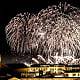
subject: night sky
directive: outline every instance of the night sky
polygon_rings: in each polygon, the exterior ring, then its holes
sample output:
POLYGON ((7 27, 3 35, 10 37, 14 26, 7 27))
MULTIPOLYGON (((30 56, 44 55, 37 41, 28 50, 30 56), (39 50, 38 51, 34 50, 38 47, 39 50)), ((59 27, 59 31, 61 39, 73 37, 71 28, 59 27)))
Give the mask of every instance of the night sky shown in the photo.
POLYGON ((80 8, 80 0, 10 0, 11 1, 7 0, 1 0, 3 1, 0 0, 1 1, 0 4, 0 54, 2 54, 2 56, 6 56, 7 52, 9 54, 10 53, 9 49, 10 49, 6 42, 5 29, 5 27, 11 19, 12 18, 17 14, 20 13, 28 12, 36 14, 37 13, 42 9, 44 8, 44 9, 51 5, 56 4, 58 5, 60 1, 62 2, 66 2, 65 1, 73 6, 80 8))

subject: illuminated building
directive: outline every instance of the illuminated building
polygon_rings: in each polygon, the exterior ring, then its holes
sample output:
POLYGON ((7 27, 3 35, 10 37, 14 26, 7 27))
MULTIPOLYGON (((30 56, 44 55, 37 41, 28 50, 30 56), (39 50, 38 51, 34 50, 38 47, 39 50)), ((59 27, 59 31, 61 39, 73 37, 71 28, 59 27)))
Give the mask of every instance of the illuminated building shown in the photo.
POLYGON ((47 78, 50 74, 51 77, 80 77, 80 67, 76 67, 72 66, 73 67, 69 66, 59 65, 48 66, 47 65, 38 67, 37 66, 35 67, 21 68, 17 69, 17 71, 21 72, 21 77, 43 77, 47 75, 47 78))

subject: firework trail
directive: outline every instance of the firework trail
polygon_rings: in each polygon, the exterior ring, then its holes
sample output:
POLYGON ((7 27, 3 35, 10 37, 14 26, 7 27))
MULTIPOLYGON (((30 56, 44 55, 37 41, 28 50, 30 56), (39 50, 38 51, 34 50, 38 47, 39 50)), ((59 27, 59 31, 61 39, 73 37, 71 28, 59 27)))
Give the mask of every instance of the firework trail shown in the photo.
POLYGON ((54 5, 49 7, 45 9, 43 9, 36 15, 30 15, 29 13, 25 14, 21 14, 15 15, 17 16, 13 18, 6 27, 5 29, 6 33, 6 37, 9 45, 10 45, 11 49, 11 51, 15 51, 17 55, 26 55, 24 54, 29 53, 35 58, 32 58, 35 62, 40 63, 35 59, 37 56, 38 54, 39 56, 37 57, 41 58, 42 58, 43 62, 45 62, 45 60, 49 61, 53 64, 54 62, 52 61, 55 57, 57 62, 56 64, 63 62, 61 63, 67 64, 63 61, 66 60, 69 64, 69 61, 72 62, 74 58, 79 58, 80 56, 80 10, 78 8, 71 6, 69 5, 71 4, 61 4, 61 2, 58 6, 54 5), (50 59, 53 58, 52 60, 50 59), (69 58, 70 57, 72 58, 69 58))
POLYGON ((21 13, 17 15, 15 16, 17 17, 12 18, 8 25, 7 25, 5 29, 6 33, 6 37, 7 41, 9 44, 11 48, 11 51, 15 51, 17 53, 23 53, 24 54, 26 50, 25 48, 26 34, 26 30, 28 26, 27 23, 28 25, 28 21, 30 17, 30 14, 29 13, 25 14, 27 13, 21 14, 21 13))

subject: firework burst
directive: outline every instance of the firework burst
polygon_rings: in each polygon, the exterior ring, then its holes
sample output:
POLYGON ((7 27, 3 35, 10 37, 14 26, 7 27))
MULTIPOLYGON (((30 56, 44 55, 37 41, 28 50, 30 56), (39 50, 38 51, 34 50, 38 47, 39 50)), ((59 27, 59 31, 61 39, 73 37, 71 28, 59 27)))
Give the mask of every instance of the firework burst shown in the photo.
MULTIPOLYGON (((22 54, 26 55, 25 54, 25 53, 29 53, 35 57, 38 55, 42 55, 43 56, 38 56, 45 62, 47 60, 49 64, 49 60, 52 64, 54 63, 51 59, 51 58, 55 58, 57 62, 59 63, 63 62, 65 64, 64 59, 67 59, 72 60, 77 57, 76 56, 80 57, 80 11, 79 9, 69 5, 70 4, 61 4, 61 2, 58 6, 54 5, 49 7, 45 9, 43 9, 36 15, 38 16, 27 14, 19 14, 10 21, 8 25, 7 25, 5 29, 6 33, 6 37, 9 44, 11 48, 11 51, 15 51, 17 55, 18 52, 20 56, 22 54), (71 56, 71 58, 69 59, 68 56, 71 56), (63 59, 60 58, 65 58, 63 59), (62 60, 59 62, 58 61, 62 60), (67 57, 65 57, 66 55, 67 57)), ((34 58, 31 59, 35 61, 38 63, 40 63, 34 58)))

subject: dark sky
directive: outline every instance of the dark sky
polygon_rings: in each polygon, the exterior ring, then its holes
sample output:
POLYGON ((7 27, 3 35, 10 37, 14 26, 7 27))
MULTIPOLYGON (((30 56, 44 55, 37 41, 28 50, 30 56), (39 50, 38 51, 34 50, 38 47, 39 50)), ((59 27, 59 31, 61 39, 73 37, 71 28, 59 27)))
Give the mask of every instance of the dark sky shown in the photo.
POLYGON ((39 12, 42 8, 46 8, 47 6, 55 4, 59 4, 60 1, 63 2, 65 2, 66 1, 66 2, 71 4, 72 5, 77 7, 80 8, 80 0, 10 0, 11 1, 7 0, 2 0, 2 2, 0 2, 0 52, 1 54, 5 54, 5 51, 6 53, 9 49, 7 43, 6 45, 5 32, 5 27, 8 23, 12 17, 13 17, 18 13, 23 12, 27 12, 27 11, 31 13, 35 13, 39 12))

